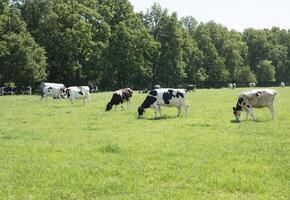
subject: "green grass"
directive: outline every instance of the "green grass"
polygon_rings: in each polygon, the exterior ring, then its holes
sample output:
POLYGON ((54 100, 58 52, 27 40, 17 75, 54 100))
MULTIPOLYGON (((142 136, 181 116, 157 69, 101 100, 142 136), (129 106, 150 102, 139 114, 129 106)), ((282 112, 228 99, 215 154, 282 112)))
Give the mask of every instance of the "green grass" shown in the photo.
MULTIPOLYGON (((276 88, 281 102, 275 101, 276 120, 271 122, 269 109, 254 110, 257 120, 238 123, 233 123, 232 107, 236 104, 237 95, 242 89, 231 90, 227 89, 205 89, 189 94, 189 117, 174 118, 177 110, 173 108, 163 108, 164 117, 158 120, 153 120, 153 111, 149 109, 143 119, 136 120, 137 108, 143 101, 146 95, 134 93, 130 109, 104 112, 106 104, 111 97, 111 93, 99 93, 92 95, 91 103, 83 106, 82 101, 78 101, 72 106, 68 100, 55 100, 41 101, 39 96, 0 96, 0 199, 190 199, 290 199, 290 88, 276 88)), ((243 112, 242 119, 246 118, 243 112)))

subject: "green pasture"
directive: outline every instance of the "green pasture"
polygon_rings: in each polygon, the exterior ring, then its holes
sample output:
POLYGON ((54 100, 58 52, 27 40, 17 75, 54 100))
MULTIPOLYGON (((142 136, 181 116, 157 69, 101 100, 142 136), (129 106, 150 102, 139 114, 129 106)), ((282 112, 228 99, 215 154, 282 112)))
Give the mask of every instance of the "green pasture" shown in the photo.
POLYGON ((147 110, 143 119, 137 119, 137 108, 145 98, 146 94, 133 93, 132 107, 105 112, 105 107, 111 96, 110 92, 92 94, 90 103, 83 106, 82 101, 78 101, 72 106, 68 100, 56 100, 50 99, 41 101, 39 96, 0 96, 0 199, 117 199, 210 199, 256 199, 290 200, 290 88, 276 88, 280 102, 275 102, 276 114, 275 122, 270 120, 270 113, 268 109, 254 110, 257 121, 244 121, 245 116, 243 112, 241 123, 233 123, 232 107, 236 104, 237 95, 242 89, 201 89, 194 93, 189 93, 189 118, 183 114, 179 119, 175 117, 177 110, 173 108, 163 108, 164 117, 154 120, 153 110, 147 110))

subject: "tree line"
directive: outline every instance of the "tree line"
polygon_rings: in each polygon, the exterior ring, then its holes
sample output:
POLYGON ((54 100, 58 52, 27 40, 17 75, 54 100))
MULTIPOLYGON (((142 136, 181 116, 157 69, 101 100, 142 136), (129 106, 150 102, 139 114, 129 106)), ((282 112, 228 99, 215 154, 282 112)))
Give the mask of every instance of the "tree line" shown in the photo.
POLYGON ((285 81, 290 82, 290 31, 276 27, 269 29, 258 29, 249 28, 241 32, 230 30, 226 27, 213 21, 205 23, 196 21, 194 17, 190 16, 179 18, 175 12, 171 13, 156 3, 144 13, 135 13, 131 4, 128 0, 2 0, 0 4, 0 85, 11 83, 22 86, 33 85, 41 81, 60 82, 66 85, 97 85, 103 90, 109 90, 124 87, 131 87, 135 89, 149 88, 156 83, 164 87, 175 87, 191 83, 199 85, 217 86, 221 83, 232 82, 242 83, 253 82, 266 83, 285 81))

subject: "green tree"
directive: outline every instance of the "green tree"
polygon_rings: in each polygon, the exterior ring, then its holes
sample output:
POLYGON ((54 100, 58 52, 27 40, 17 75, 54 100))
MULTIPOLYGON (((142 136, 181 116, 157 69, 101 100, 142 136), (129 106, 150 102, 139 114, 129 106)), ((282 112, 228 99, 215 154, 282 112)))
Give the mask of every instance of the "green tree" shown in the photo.
POLYGON ((153 66, 154 76, 154 83, 159 83, 162 85, 169 87, 177 86, 178 84, 182 83, 186 75, 185 72, 185 63, 183 59, 183 30, 181 22, 179 21, 176 12, 169 16, 167 10, 162 10, 158 4, 154 4, 152 8, 148 11, 144 17, 145 23, 150 30, 150 32, 157 43, 158 42, 160 45, 160 50, 158 55, 156 61, 153 66))
POLYGON ((236 68, 235 77, 235 81, 241 84, 243 84, 243 86, 248 86, 247 84, 252 82, 255 83, 257 82, 257 80, 256 76, 253 71, 252 72, 249 66, 241 66, 238 68, 236 68))
POLYGON ((199 49, 203 52, 204 58, 203 67, 206 71, 208 77, 207 81, 213 83, 211 84, 215 84, 219 82, 226 82, 228 79, 229 74, 224 62, 225 60, 223 57, 219 56, 218 52, 215 46, 211 37, 211 34, 208 27, 205 24, 201 23, 197 28, 195 34, 195 40, 197 41, 199 49))
POLYGON ((100 72, 102 68, 102 52, 108 45, 109 26, 102 20, 101 16, 97 13, 96 8, 98 6, 97 2, 93 0, 77 1, 54 0, 48 1, 28 0, 24 0, 20 6, 24 18, 28 25, 29 30, 35 38, 38 43, 46 49, 48 58, 48 69, 49 73, 48 80, 51 81, 63 82, 69 85, 72 84, 86 84, 90 81, 93 82, 97 82, 100 80, 102 73, 100 72))
POLYGON ((258 82, 271 82, 275 81, 275 69, 273 65, 272 66, 272 61, 267 60, 263 60, 259 62, 257 66, 257 78, 258 82))
POLYGON ((127 86, 138 88, 147 87, 151 84, 153 55, 156 54, 157 43, 153 39, 148 30, 143 23, 141 17, 134 12, 132 6, 128 1, 124 0, 115 1, 111 0, 103 1, 102 5, 99 9, 100 14, 104 17, 104 21, 110 26, 111 32, 109 39, 109 46, 105 50, 105 64, 104 77, 102 80, 103 87, 111 87, 115 88, 124 87, 129 87, 127 86))
POLYGON ((32 85, 36 82, 46 79, 46 61, 45 50, 38 45, 34 40, 32 36, 27 32, 25 23, 22 19, 19 10, 15 8, 9 8, 7 7, 2 10, 6 10, 0 16, 0 82, 3 83, 8 82, 12 82, 18 85, 32 85))

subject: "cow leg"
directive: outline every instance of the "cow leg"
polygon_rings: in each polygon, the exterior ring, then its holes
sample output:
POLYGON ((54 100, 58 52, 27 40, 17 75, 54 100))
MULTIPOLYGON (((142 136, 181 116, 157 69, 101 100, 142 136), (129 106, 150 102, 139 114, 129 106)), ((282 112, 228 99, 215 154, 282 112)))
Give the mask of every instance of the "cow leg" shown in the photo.
POLYGON ((246 122, 248 119, 249 113, 249 109, 247 109, 246 112, 246 122))
POLYGON ((162 115, 161 109, 159 105, 155 105, 153 108, 154 108, 155 120, 157 117, 157 112, 161 113, 160 114, 160 118, 162 115))
POLYGON ((178 110, 177 117, 179 117, 181 112, 181 107, 177 107, 178 110))
POLYGON ((130 107, 130 103, 131 99, 129 97, 128 101, 128 105, 127 103, 129 109, 130 107))
POLYGON ((161 107, 159 105, 159 112, 161 118, 162 116, 161 107))
POLYGON ((185 112, 187 118, 188 116, 188 105, 187 104, 183 104, 183 106, 182 106, 185 112))
POLYGON ((275 116, 275 111, 273 105, 271 105, 270 104, 269 109, 271 113, 271 119, 274 120, 275 118, 274 114, 275 116))
POLYGON ((249 110, 250 114, 252 118, 252 120, 256 120, 255 119, 252 107, 250 107, 249 110))

